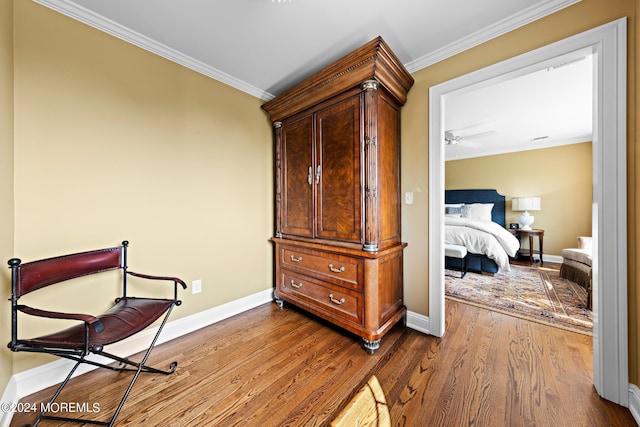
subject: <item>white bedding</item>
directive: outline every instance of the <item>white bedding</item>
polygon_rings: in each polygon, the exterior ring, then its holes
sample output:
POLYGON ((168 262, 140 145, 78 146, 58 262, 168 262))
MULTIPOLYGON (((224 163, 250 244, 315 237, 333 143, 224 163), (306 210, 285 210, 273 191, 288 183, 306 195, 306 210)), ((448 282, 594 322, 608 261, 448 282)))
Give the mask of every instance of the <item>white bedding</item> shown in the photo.
POLYGON ((509 262, 509 257, 515 256, 519 248, 520 244, 519 240, 507 230, 498 224, 490 221, 484 221, 459 217, 453 217, 445 216, 445 243, 450 244, 465 246, 470 253, 485 255, 496 262, 500 271, 510 271, 509 262))

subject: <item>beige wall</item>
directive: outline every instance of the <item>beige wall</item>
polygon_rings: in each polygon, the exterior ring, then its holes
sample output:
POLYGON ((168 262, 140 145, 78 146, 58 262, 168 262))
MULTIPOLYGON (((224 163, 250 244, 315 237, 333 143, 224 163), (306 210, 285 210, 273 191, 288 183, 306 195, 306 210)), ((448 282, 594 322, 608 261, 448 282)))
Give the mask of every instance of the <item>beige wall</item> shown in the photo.
POLYGON ((639 262, 637 250, 637 223, 640 218, 636 193, 639 179, 636 167, 639 153, 636 129, 638 91, 637 87, 638 29, 637 16, 638 0, 583 0, 577 4, 488 42, 414 73, 415 82, 403 111, 402 132, 402 192, 414 191, 414 205, 403 206, 403 237, 409 244, 405 253, 405 296, 409 310, 428 315, 428 232, 428 207, 429 171, 428 146, 429 88, 452 79, 551 43, 624 17, 629 17, 628 96, 628 200, 629 208, 628 231, 628 276, 630 381, 635 384, 640 384, 638 372, 640 357, 638 350, 639 319, 637 310, 638 302, 638 278, 636 266, 639 262))
MULTIPOLYGON (((184 303, 172 312, 174 320, 272 287, 272 258, 269 238, 272 233, 272 129, 258 99, 28 1, 15 1, 15 247, 2 250, 1 259, 17 256, 25 260, 117 245, 124 239, 131 241, 129 265, 134 272, 180 276, 188 283, 201 278, 203 293, 193 296, 190 289, 180 295, 184 303)), ((88 312, 103 310, 113 289, 74 293, 75 305, 88 312)), ((13 372, 18 372, 54 358, 16 353, 13 357, 13 372)), ((38 303, 72 305, 55 291, 39 298, 38 303)), ((3 280, 3 293, 9 284, 3 280)), ((8 302, 2 313, 8 313, 8 302)))
MULTIPOLYGON (((544 229, 544 253, 548 255, 560 255, 562 248, 575 247, 577 243, 576 236, 591 236, 592 144, 589 142, 558 147, 467 159, 449 161, 445 163, 445 189, 469 189, 486 188, 495 189, 506 198, 506 223, 518 223, 518 216, 523 213, 511 211, 511 199, 515 197, 530 196, 539 196, 542 200, 542 210, 530 213, 536 218, 532 228, 544 229)), ((528 242, 523 242, 523 246, 528 248, 528 242)))
MULTIPOLYGON (((0 301, 6 301, 10 296, 10 291, 8 269, 5 263, 10 257, 13 249, 14 234, 13 205, 13 141, 14 137, 13 128, 13 1, 0 1, 0 301)), ((4 388, 12 373, 12 357, 4 344, 9 341, 10 333, 10 319, 5 302, 5 306, 0 312, 0 387, 4 388)))

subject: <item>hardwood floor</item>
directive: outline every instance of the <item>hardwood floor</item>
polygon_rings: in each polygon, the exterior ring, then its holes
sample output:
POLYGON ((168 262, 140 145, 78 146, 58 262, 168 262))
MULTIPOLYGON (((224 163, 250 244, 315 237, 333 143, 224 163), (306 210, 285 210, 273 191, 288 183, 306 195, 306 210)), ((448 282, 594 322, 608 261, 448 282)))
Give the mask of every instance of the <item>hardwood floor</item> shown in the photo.
MULTIPOLYGON (((178 359, 178 371, 170 376, 142 374, 115 424, 122 426, 325 426, 330 422, 373 373, 378 376, 387 397, 393 426, 636 426, 629 410, 601 399, 592 386, 591 337, 565 331, 447 300, 447 331, 443 338, 431 337, 398 325, 386 335, 377 354, 370 356, 361 348, 360 339, 287 305, 282 311, 274 304, 267 304, 157 347, 150 358, 151 364, 163 366, 178 359)), ((97 370, 72 380, 57 401, 99 404, 101 419, 107 418, 126 387, 130 375, 97 370)), ((34 413, 16 413, 11 426, 22 425, 37 418, 34 413)), ((27 397, 22 402, 47 401, 54 390, 48 389, 27 397)), ((51 421, 42 421, 41 426, 62 425, 51 421)))

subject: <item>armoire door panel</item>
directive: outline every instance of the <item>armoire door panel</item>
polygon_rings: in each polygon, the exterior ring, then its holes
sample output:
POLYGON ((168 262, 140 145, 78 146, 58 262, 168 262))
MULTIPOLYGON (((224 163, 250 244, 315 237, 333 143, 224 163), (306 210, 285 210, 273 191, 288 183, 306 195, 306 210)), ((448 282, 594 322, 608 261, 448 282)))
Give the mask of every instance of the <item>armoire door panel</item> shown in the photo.
POLYGON ((284 233, 294 235, 309 237, 313 236, 314 213, 313 204, 313 159, 312 136, 313 123, 311 115, 298 120, 283 124, 282 130, 283 184, 282 228, 284 233))
POLYGON ((400 166, 400 109, 381 94, 378 103, 378 138, 385 141, 385 144, 379 144, 378 151, 378 181, 385 184, 379 186, 379 233, 380 245, 384 246, 389 242, 399 242, 401 233, 400 225, 401 219, 400 166))
POLYGON ((360 150, 361 132, 360 96, 356 96, 316 113, 317 187, 317 236, 322 238, 356 242, 361 241, 362 217, 360 150))

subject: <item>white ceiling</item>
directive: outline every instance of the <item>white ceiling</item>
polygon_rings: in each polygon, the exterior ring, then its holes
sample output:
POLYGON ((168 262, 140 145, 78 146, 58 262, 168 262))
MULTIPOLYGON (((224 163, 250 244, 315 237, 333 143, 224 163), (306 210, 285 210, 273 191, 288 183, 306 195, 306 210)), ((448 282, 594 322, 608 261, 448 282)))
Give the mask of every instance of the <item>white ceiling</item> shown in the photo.
POLYGON ((445 146, 445 160, 454 160, 592 141, 593 89, 593 59, 591 53, 579 51, 563 57, 557 57, 552 65, 525 75, 474 89, 447 98, 445 104, 445 129, 462 138, 458 141, 445 146))
MULTIPOLYGON (((256 0, 32 0, 43 5, 266 101, 377 36, 382 36, 411 73, 576 3, 581 0, 335 0, 292 0, 288 1, 256 0)), ((451 126, 461 129, 476 123, 490 121, 501 123, 509 120, 473 116, 471 111, 463 111, 468 119, 456 118, 447 111, 446 116, 452 118, 451 126)), ((488 144, 490 138, 478 138, 477 142, 488 144)), ((482 111, 487 111, 486 102, 482 106, 482 111)))

